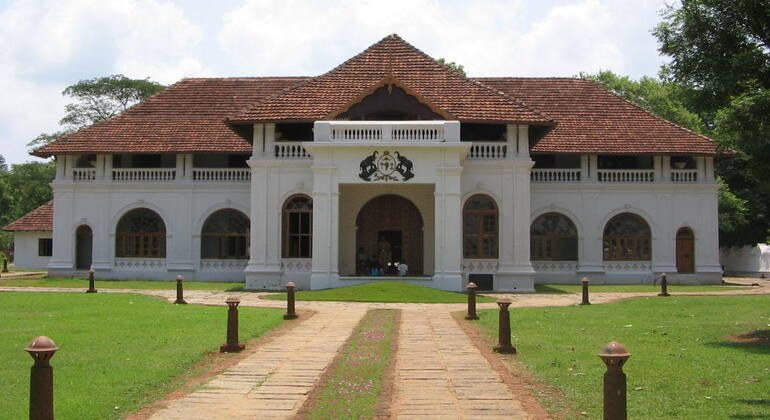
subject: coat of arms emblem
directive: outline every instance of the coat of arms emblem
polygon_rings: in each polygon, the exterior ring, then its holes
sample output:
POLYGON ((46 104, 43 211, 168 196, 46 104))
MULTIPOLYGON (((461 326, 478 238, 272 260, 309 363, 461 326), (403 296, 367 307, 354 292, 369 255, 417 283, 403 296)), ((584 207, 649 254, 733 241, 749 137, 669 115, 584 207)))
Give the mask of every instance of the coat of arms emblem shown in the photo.
POLYGON ((414 177, 413 168, 413 163, 397 151, 393 152, 387 151, 381 152, 375 151, 361 161, 359 177, 367 182, 378 181, 404 182, 414 177))

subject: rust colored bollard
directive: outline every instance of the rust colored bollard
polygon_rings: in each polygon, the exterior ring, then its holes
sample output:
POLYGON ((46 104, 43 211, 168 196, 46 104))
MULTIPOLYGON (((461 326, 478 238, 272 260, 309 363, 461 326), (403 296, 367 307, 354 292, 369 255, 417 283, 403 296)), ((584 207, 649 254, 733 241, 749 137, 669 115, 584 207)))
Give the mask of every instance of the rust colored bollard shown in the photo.
POLYGON ((501 299, 496 302, 500 309, 499 314, 499 336, 498 345, 493 348, 494 351, 499 353, 516 354, 516 348, 511 343, 511 336, 510 315, 508 308, 512 303, 512 301, 505 299, 501 299))
POLYGON ((3 273, 7 273, 9 272, 8 267, 8 257, 5 255, 3 255, 2 258, 3 262, 2 263, 2 271, 3 273))
POLYGON ((89 272, 89 287, 86 293, 95 293, 99 292, 95 289, 95 272, 92 268, 89 272))
POLYGON ((231 296, 227 298, 225 302, 228 306, 227 333, 227 342, 220 347, 220 352, 239 352, 245 348, 244 344, 239 343, 238 318, 238 312, 237 308, 240 302, 239 298, 231 296))
POLYGON ((468 306, 466 320, 478 320, 479 318, 476 311, 476 299, 475 290, 477 286, 474 282, 469 282, 466 287, 468 291, 468 306))
POLYGON ((582 300, 580 304, 581 305, 590 305, 589 298, 589 294, 588 285, 590 281, 587 277, 583 277, 581 280, 582 288, 582 300))
POLYGON ((598 355, 603 361, 607 368, 603 380, 603 420, 627 420, 627 403, 626 376, 622 369, 626 361, 631 355, 621 343, 617 342, 609 342, 598 355))
POLYGON ((671 295, 667 292, 667 277, 666 273, 662 273, 661 276, 661 283, 660 281, 661 287, 661 291, 658 295, 658 296, 667 297, 671 295))
POLYGON ((53 367, 48 363, 58 349, 53 340, 45 336, 39 336, 34 339, 24 350, 29 353, 36 363, 31 367, 30 380, 30 397, 29 416, 30 420, 54 420, 53 400, 54 396, 53 391, 53 367))
POLYGON ((286 320, 295 319, 298 317, 295 310, 295 285, 293 282, 289 282, 286 284, 287 292, 287 313, 282 318, 286 320))
POLYGON ((183 297, 183 276, 177 274, 176 279, 176 299, 174 303, 175 304, 187 304, 183 297))

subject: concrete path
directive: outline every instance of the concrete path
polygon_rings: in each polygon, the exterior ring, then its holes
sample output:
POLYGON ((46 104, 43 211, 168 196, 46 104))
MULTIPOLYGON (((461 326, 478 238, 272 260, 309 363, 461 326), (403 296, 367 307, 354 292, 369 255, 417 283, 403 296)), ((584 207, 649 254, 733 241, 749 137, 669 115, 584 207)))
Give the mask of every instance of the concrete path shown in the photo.
POLYGON ((391 410, 391 419, 530 419, 522 409, 521 403, 511 393, 507 386, 481 353, 470 341, 449 312, 432 309, 406 309, 402 311, 395 370, 395 393, 391 410))
POLYGON ((365 312, 360 310, 350 310, 345 312, 331 311, 318 313, 283 335, 263 345, 255 352, 206 383, 202 388, 168 404, 168 407, 155 413, 150 419, 286 419, 296 415, 306 398, 365 312))

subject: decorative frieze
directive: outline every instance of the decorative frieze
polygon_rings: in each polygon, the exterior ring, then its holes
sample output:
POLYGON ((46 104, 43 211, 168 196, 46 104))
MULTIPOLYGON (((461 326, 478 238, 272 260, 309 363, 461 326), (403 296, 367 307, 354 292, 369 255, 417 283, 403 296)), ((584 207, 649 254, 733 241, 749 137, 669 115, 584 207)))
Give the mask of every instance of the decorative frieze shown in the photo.
POLYGON ((652 272, 652 263, 649 261, 610 261, 612 262, 605 261, 604 265, 607 272, 652 272))
POLYGON ((310 272, 312 268, 312 259, 308 258, 298 258, 294 259, 283 259, 281 263, 284 272, 310 272))
POLYGON ((486 274, 493 274, 497 273, 498 269, 498 259, 464 259, 462 265, 463 273, 486 274))
POLYGON ((224 259, 205 259, 200 261, 200 269, 208 271, 243 271, 248 264, 248 260, 224 259))
POLYGON ((533 269, 537 272, 547 272, 551 273, 560 272, 576 272, 578 267, 577 261, 532 261, 532 265, 533 269))
POLYGON ((162 258, 115 258, 114 268, 118 270, 150 271, 158 271, 166 269, 166 260, 162 258))

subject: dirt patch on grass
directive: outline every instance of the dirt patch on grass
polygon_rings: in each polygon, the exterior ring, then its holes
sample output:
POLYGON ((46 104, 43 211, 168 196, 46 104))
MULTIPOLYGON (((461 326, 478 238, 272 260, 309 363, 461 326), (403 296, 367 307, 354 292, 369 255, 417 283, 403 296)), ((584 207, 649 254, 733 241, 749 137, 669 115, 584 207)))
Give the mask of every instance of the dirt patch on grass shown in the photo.
POLYGON ((198 387, 242 360, 258 351, 261 346, 271 342, 316 314, 315 311, 301 310, 296 312, 299 316, 298 320, 287 321, 260 337, 247 341, 245 350, 238 353, 222 353, 215 351, 208 352, 202 361, 190 368, 190 375, 172 379, 182 384, 175 390, 134 414, 128 416, 123 420, 143 420, 148 419, 156 412, 167 407, 167 404, 171 401, 179 399, 190 393, 195 391, 198 387))
POLYGON ((470 321, 464 320, 465 312, 454 312, 453 316, 461 328, 498 374, 511 391, 521 403, 525 412, 536 419, 571 418, 578 414, 569 406, 561 392, 539 381, 517 360, 515 355, 506 355, 493 352, 492 348, 495 343, 483 335, 478 328, 470 321), (552 412, 548 411, 541 401, 545 402, 552 412))
POLYGON ((732 335, 725 337, 730 341, 734 343, 749 345, 755 346, 766 347, 770 348, 770 330, 756 330, 750 332, 736 335, 732 335))

